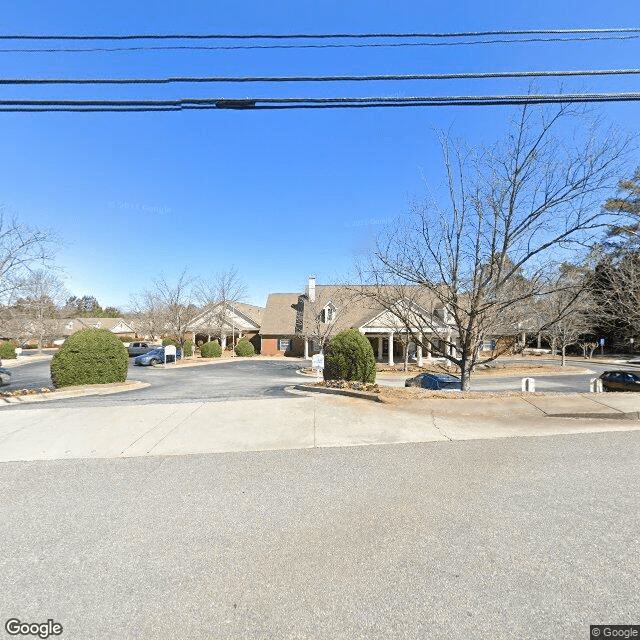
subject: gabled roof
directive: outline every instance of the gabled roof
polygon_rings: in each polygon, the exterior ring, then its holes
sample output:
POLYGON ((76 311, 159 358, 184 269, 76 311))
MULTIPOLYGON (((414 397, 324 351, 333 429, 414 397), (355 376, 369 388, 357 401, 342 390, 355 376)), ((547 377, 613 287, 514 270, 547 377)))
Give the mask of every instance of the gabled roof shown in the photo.
MULTIPOLYGON (((315 322, 314 317, 331 301, 336 308, 336 319, 334 325, 335 331, 339 331, 349 328, 358 328, 369 326, 376 320, 376 326, 388 326, 392 328, 397 326, 397 321, 392 321, 386 317, 388 312, 384 304, 366 294, 374 291, 373 287, 358 287, 354 285, 315 285, 315 302, 311 303, 305 299, 304 326, 308 327, 315 322)), ((441 306, 433 295, 422 289, 415 287, 408 291, 412 297, 407 303, 416 305, 426 313, 441 306)), ((407 288, 401 293, 394 286, 376 288, 380 293, 390 301, 399 302, 406 299, 407 288)))
POLYGON ((296 308, 300 294, 294 293, 271 293, 268 297, 266 306, 262 318, 262 324, 260 330, 260 335, 294 335, 296 327, 296 316, 297 312, 296 308))
MULTIPOLYGON (((233 315, 237 318, 243 319, 245 323, 243 330, 247 330, 258 329, 261 325, 264 308, 244 303, 233 302, 227 304, 228 313, 233 315)), ((202 313, 197 316, 190 322, 190 326, 194 329, 219 329, 216 325, 215 315, 215 310, 221 303, 210 305, 203 309, 202 313)), ((230 328, 231 326, 229 322, 224 322, 230 328)))
POLYGON ((86 328, 99 328, 106 329, 115 333, 135 333, 134 328, 127 322, 121 318, 88 317, 75 318, 86 328))

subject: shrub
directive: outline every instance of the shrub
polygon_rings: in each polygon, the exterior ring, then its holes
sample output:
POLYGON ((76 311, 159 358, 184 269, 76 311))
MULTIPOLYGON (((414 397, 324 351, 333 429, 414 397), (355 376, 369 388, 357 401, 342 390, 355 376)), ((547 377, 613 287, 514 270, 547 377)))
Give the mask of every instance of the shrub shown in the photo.
POLYGON ((4 342, 0 342, 0 359, 15 359, 16 357, 15 346, 11 342, 7 341, 2 341, 4 342))
POLYGON ((220 357, 222 353, 221 345, 216 341, 212 341, 203 344, 201 348, 201 357, 220 357))
POLYGON ((122 382, 126 380, 128 367, 128 356, 127 351, 122 342, 113 334, 109 331, 104 329, 86 329, 68 337, 53 358, 50 366, 52 382, 56 388, 88 384, 105 384, 115 382, 122 382))
POLYGON ((325 357, 324 380, 358 380, 371 383, 375 382, 376 370, 375 357, 370 342, 356 328, 339 332, 333 339, 325 351, 325 357))
POLYGON ((241 357, 246 357, 253 356, 255 352, 254 347, 246 338, 241 338, 235 348, 235 354, 241 357))
POLYGON ((191 350, 192 345, 194 344, 192 341, 188 340, 184 342, 183 349, 182 348, 183 357, 189 357, 192 355, 191 350))
POLYGON ((171 345, 178 347, 180 346, 178 341, 172 338, 164 338, 162 341, 162 346, 171 345))

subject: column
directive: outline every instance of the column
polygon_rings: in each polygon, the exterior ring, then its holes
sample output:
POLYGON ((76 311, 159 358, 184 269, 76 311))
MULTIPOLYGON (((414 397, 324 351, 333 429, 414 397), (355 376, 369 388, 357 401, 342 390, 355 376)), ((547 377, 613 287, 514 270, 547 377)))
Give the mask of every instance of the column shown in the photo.
POLYGON ((223 351, 226 349, 226 344, 227 336, 224 334, 222 334, 221 337, 221 347, 223 351))
POLYGON ((422 334, 418 334, 418 341, 416 347, 417 367, 422 367, 423 366, 423 362, 422 343, 423 338, 422 334))
POLYGON ((379 335, 377 339, 378 339, 378 361, 382 361, 383 357, 383 339, 381 335, 379 335))
POLYGON ((304 358, 307 359, 309 358, 309 343, 307 338, 305 338, 304 341, 304 358))
POLYGON ((391 367, 392 366, 394 365, 393 356, 393 332, 391 331, 388 335, 388 363, 391 367))
POLYGON ((428 340, 427 343, 427 359, 430 360, 432 359, 432 344, 431 340, 428 340))

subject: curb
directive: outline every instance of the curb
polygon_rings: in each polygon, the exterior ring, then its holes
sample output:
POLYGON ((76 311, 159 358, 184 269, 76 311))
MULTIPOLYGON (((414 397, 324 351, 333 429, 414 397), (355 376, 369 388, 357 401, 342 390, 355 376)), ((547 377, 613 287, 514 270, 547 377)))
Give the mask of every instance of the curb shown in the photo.
POLYGON ((640 421, 640 412, 618 412, 613 414, 609 413, 570 413, 550 414, 546 414, 545 417, 560 418, 565 418, 594 419, 601 420, 606 419, 634 421, 640 421))
POLYGON ((302 384, 293 385, 293 388, 300 391, 343 396, 369 400, 381 403, 383 402, 378 395, 367 392, 363 392, 354 390, 341 389, 337 389, 325 387, 316 387, 302 384))
POLYGON ((118 393, 136 390, 148 387, 150 383, 135 381, 131 381, 134 383, 124 386, 119 384, 118 388, 113 387, 105 388, 91 388, 73 389, 57 391, 52 391, 45 393, 30 394, 21 396, 6 396, 0 397, 0 402, 5 402, 3 406, 41 402, 74 398, 80 397, 110 395, 118 393))

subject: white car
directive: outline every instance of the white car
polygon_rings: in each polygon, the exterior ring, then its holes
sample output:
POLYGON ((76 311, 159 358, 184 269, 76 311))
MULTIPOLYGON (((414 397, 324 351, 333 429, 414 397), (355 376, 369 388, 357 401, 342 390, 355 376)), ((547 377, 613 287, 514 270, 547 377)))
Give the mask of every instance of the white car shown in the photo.
POLYGON ((0 386, 3 386, 11 384, 11 375, 12 375, 10 371, 6 369, 0 368, 0 386))

